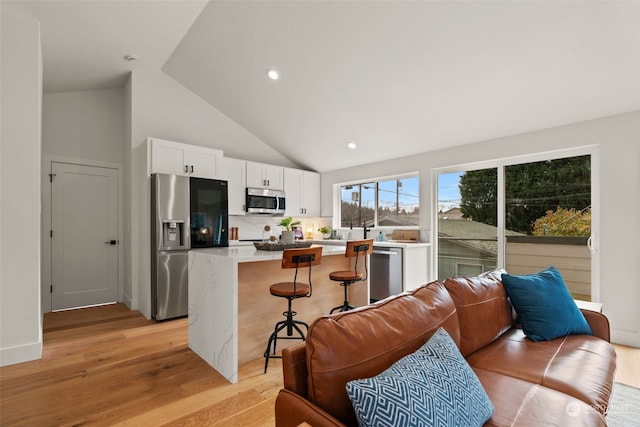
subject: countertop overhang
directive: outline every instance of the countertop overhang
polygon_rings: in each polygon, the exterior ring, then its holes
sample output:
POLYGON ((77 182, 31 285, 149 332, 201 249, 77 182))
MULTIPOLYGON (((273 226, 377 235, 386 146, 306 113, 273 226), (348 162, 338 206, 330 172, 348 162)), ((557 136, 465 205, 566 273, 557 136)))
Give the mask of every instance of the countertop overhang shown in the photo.
MULTIPOLYGON (((238 262, 248 262, 277 260, 282 258, 282 251, 271 251, 257 250, 252 242, 243 242, 231 241, 229 247, 220 248, 192 249, 192 252, 198 253, 202 253, 234 259, 238 262)), ((344 254, 346 244, 347 240, 311 240, 313 245, 319 245, 323 247, 323 256, 344 254)), ((374 241, 374 247, 388 247, 408 249, 429 247, 430 243, 422 243, 418 242, 414 243, 383 241, 374 241)))
MULTIPOLYGON (((265 261, 278 260, 282 259, 282 251, 272 251, 258 250, 252 245, 243 245, 217 248, 195 249, 190 252, 210 255, 234 259, 238 262, 248 262, 265 261)), ((344 254, 344 245, 341 246, 337 245, 314 244, 314 246, 323 246, 323 256, 344 254)))
MULTIPOLYGON (((426 247, 432 246, 430 245, 432 244, 423 242, 389 241, 380 241, 374 240, 374 247, 399 247, 403 248, 426 247)), ((346 240, 310 240, 314 244, 325 246, 346 246, 346 240)), ((252 241, 229 241, 229 247, 241 247, 243 246, 254 247, 252 241)), ((304 240, 304 241, 309 242, 309 240, 304 240)))
MULTIPOLYGON (((416 248, 421 247, 429 247, 430 243, 417 242, 413 243, 392 241, 379 241, 373 240, 374 247, 416 248)), ((338 246, 345 247, 347 240, 311 240, 315 244, 320 244, 324 246, 338 246)))

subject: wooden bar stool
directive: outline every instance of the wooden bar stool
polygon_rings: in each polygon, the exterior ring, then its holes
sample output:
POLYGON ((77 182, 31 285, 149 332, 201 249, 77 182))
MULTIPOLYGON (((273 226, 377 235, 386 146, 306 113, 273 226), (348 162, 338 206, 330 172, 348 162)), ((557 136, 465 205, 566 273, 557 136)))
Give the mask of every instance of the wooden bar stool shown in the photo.
POLYGON ((371 255, 373 248, 373 239, 362 240, 348 241, 346 246, 345 257, 355 258, 353 265, 353 270, 337 271, 329 273, 331 281, 338 281, 344 289, 344 301, 342 305, 333 308, 330 312, 331 314, 335 311, 342 312, 350 310, 356 307, 349 304, 347 292, 349 286, 356 282, 367 280, 368 276, 368 270, 367 255, 371 255))
POLYGON ((273 284, 269 287, 271 295, 288 299, 288 310, 282 313, 286 319, 276 323, 274 331, 270 336, 264 353, 265 361, 264 373, 267 372, 268 363, 270 358, 281 358, 281 356, 276 356, 276 347, 278 339, 298 339, 305 340, 305 334, 299 326, 304 326, 308 332, 309 327, 307 323, 292 319, 297 313, 292 310, 292 301, 297 298, 308 297, 312 296, 311 267, 320 264, 322 252, 322 246, 314 246, 314 247, 299 249, 284 249, 282 259, 282 268, 295 268, 295 272, 293 282, 282 282, 273 284), (297 278, 299 269, 308 267, 308 283, 298 282, 297 278), (278 336, 279 333, 286 328, 286 336, 278 336), (294 335, 294 329, 298 335, 294 335))

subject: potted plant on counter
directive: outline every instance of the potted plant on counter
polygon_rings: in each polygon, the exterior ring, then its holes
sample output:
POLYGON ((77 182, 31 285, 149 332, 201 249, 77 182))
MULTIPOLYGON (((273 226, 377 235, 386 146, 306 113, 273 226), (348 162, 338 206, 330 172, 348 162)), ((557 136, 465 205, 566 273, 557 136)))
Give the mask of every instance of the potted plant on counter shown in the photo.
POLYGON ((291 217, 282 218, 282 219, 278 225, 285 228, 281 235, 281 240, 283 244, 293 244, 295 240, 295 236, 292 230, 292 226, 300 225, 300 221, 293 221, 291 217))
POLYGON ((327 226, 323 226, 319 228, 318 231, 323 234, 323 239, 329 239, 330 236, 332 231, 331 227, 327 226))

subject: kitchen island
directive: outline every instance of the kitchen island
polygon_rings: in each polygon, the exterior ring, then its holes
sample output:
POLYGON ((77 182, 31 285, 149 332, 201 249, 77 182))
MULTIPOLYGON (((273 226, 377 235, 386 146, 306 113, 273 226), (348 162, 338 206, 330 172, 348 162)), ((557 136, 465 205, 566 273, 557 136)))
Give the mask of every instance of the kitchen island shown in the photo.
MULTIPOLYGON (((267 342, 276 322, 283 319, 282 312, 286 311, 287 299, 272 296, 269 291, 270 284, 282 281, 292 281, 295 270, 281 268, 282 251, 258 251, 252 246, 233 246, 235 247, 192 250, 189 255, 189 347, 197 354, 232 383, 238 382, 238 366, 243 363, 263 357, 267 342)), ((345 246, 323 245, 322 263, 312 269, 313 292, 311 298, 298 298, 293 303, 293 309, 298 313, 296 319, 310 323, 322 315, 328 314, 331 308, 343 303, 343 288, 329 279, 329 272, 351 268, 350 259, 344 256, 345 246)), ((365 305, 369 302, 368 281, 356 284, 350 288, 350 302, 357 306, 365 305)), ((297 340, 283 340, 278 342, 278 353, 283 347, 301 342, 297 340)), ((300 281, 307 282, 308 275, 306 267, 299 276, 300 281)))

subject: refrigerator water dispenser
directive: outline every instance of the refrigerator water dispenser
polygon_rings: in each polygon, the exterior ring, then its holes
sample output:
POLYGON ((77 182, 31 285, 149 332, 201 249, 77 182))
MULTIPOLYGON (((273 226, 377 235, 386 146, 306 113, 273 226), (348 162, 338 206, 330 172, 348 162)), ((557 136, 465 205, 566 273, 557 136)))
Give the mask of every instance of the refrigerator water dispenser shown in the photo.
POLYGON ((162 240, 161 249, 166 250, 173 249, 186 248, 185 235, 185 222, 182 220, 162 220, 162 240))

